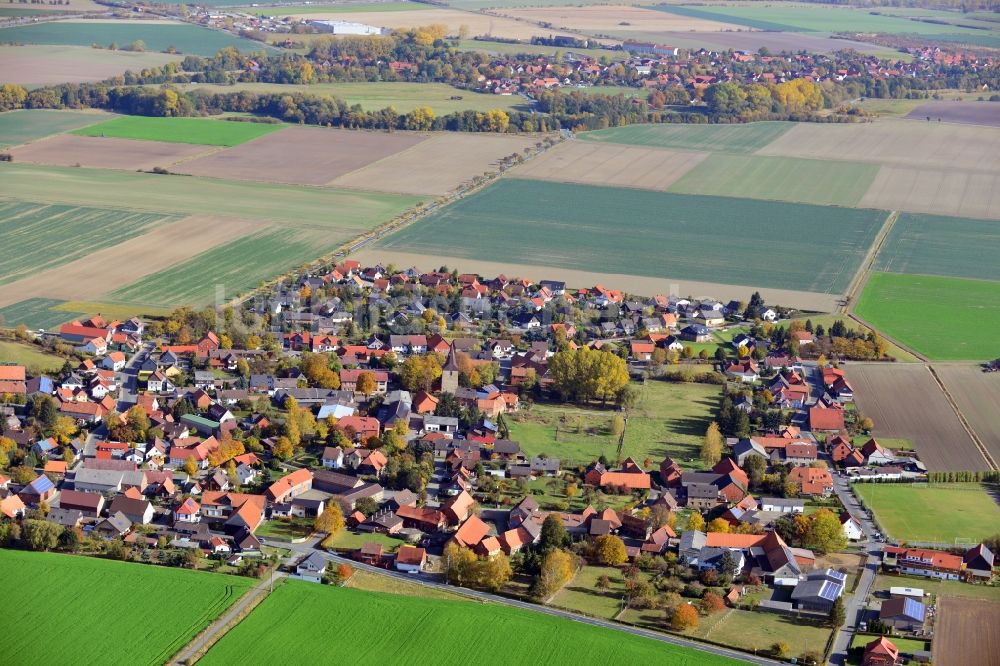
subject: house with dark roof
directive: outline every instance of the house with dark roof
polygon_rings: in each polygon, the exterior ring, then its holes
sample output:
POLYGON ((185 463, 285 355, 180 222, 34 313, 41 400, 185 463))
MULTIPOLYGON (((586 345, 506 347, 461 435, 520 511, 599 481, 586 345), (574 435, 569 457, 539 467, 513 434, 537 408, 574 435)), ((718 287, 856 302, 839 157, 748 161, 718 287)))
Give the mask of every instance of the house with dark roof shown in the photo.
POLYGON ((988 547, 981 543, 967 551, 963 559, 965 567, 964 572, 966 579, 982 582, 988 582, 993 579, 994 554, 988 547))
POLYGON ((898 631, 910 632, 922 629, 926 615, 926 608, 923 603, 907 597, 895 597, 883 601, 879 612, 880 621, 898 631))

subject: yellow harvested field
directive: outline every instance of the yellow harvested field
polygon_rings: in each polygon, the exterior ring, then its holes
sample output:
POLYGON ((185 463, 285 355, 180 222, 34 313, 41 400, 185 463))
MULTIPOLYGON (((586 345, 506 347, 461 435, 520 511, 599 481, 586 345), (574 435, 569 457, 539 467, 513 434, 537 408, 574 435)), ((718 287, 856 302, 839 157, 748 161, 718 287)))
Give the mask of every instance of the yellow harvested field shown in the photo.
POLYGON ((567 33, 551 30, 526 21, 518 21, 514 19, 444 8, 433 9, 375 12, 349 12, 296 14, 296 18, 307 19, 333 20, 362 23, 390 29, 396 29, 439 24, 447 26, 448 36, 458 36, 462 26, 468 26, 468 37, 489 36, 528 41, 532 36, 567 35, 567 33))
POLYGON ((682 152, 617 144, 576 141, 567 141, 517 168, 513 173, 514 177, 586 184, 628 187, 663 191, 707 157, 708 153, 682 152))
POLYGON ((859 205, 865 207, 987 219, 1000 219, 1000 172, 979 172, 960 170, 918 169, 883 165, 859 205))
POLYGON ((124 285, 171 267, 196 255, 240 237, 253 233, 267 225, 257 221, 202 215, 193 215, 157 228, 148 233, 125 241, 117 245, 100 250, 56 268, 36 273, 27 278, 0 285, 0 308, 24 300, 27 294, 34 298, 48 298, 64 300, 100 300, 101 296, 124 285))
POLYGON ((888 119, 870 123, 834 124, 801 123, 756 152, 760 155, 804 157, 813 159, 861 161, 914 168, 963 169, 994 172, 1000 172, 1000 151, 995 150, 1000 138, 1000 129, 945 123, 925 123, 906 120, 888 119))
POLYGON ((500 158, 523 151, 539 142, 539 137, 524 135, 493 135, 447 132, 434 135, 428 140, 335 179, 329 185, 337 187, 417 195, 445 195, 473 177, 495 168, 500 158))
MULTIPOLYGON (((177 60, 177 56, 165 53, 113 51, 82 46, 52 45, 22 45, 18 46, 2 45, 0 49, 0 62, 3 66, 3 82, 20 84, 29 87, 35 87, 65 83, 95 82, 123 74, 128 70, 136 71, 177 60)), ((31 8, 46 8, 46 5, 30 5, 31 8)))
POLYGON ((750 31, 747 27, 711 20, 687 17, 649 9, 627 6, 599 6, 518 8, 492 10, 493 13, 538 23, 548 23, 557 29, 573 30, 593 34, 607 34, 611 32, 646 32, 698 31, 705 32, 731 30, 750 31))
POLYGON ((291 127, 182 164, 175 168, 176 172, 200 176, 290 184, 323 185, 340 176, 411 147, 426 140, 426 135, 410 132, 357 131, 312 127, 291 127))
POLYGON ((212 152, 218 148, 200 145, 136 140, 105 137, 90 137, 65 134, 55 136, 18 147, 10 151, 16 162, 64 166, 78 166, 94 168, 137 170, 150 170, 155 167, 166 168, 179 161, 212 152))
MULTIPOLYGON (((767 302, 779 303, 784 306, 813 311, 832 312, 837 306, 838 296, 819 293, 749 287, 745 286, 702 282, 670 278, 653 278, 641 276, 586 271, 536 265, 528 265, 460 258, 446 256, 366 249, 351 255, 355 259, 365 263, 391 263, 397 266, 414 266, 428 271, 444 265, 462 272, 475 272, 489 279, 502 273, 509 277, 523 277, 535 280, 551 279, 564 281, 573 288, 590 287, 599 283, 610 289, 617 289, 638 295, 674 294, 693 297, 714 298, 724 301, 749 299, 753 291, 759 291, 767 302)), ((447 247, 447 239, 442 239, 442 248, 447 247)))

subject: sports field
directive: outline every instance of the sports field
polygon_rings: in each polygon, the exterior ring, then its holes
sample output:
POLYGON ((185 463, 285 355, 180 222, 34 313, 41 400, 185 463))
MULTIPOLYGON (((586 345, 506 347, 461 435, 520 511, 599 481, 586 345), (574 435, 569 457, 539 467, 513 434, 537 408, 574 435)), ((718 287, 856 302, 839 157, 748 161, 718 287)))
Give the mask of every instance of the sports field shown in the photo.
POLYGON ((474 646, 475 662, 485 664, 540 663, 561 665, 653 662, 666 665, 697 665, 736 664, 734 660, 534 612, 500 605, 421 598, 288 581, 276 590, 242 622, 224 636, 199 662, 205 664, 275 664, 286 659, 291 645, 301 662, 368 664, 401 663, 468 664, 471 652, 466 649, 448 649, 441 644, 444 636, 457 644, 474 646), (379 627, 359 640, 358 626, 379 627), (350 616, 351 623, 336 619, 350 616))
POLYGON ((997 252, 1000 247, 1000 223, 995 221, 906 213, 899 216, 878 255, 876 269, 883 272, 931 275, 1000 281, 1000 262, 997 258, 997 252))
POLYGON ((698 151, 736 153, 751 153, 767 145, 796 125, 790 122, 759 122, 750 124, 712 125, 682 125, 678 124, 634 125, 583 133, 578 136, 584 140, 698 151))
POLYGON ((571 268, 583 266, 601 267, 602 272, 767 287, 832 294, 844 292, 886 216, 885 212, 721 197, 706 197, 629 189, 505 179, 386 238, 379 245, 386 250, 571 268), (808 230, 822 230, 824 241, 818 244, 808 230))
MULTIPOLYGON (((668 455, 682 462, 697 457, 702 438, 719 405, 721 392, 718 386, 690 383, 671 383, 660 381, 647 381, 640 389, 640 398, 630 413, 622 455, 632 457, 641 463, 646 457, 658 462, 668 455)), ((507 420, 512 439, 519 442, 526 455, 532 457, 543 453, 566 463, 586 465, 603 455, 612 460, 616 457, 617 438, 610 429, 615 410, 592 408, 581 408, 535 403, 530 410, 522 410, 507 420)))
POLYGON ((821 205, 856 206, 867 191, 880 168, 873 164, 759 156, 715 154, 711 156, 677 181, 669 188, 670 192, 790 201, 821 205))
POLYGON ((20 200, 0 200, 0 246, 5 249, 0 255, 0 284, 72 261, 103 247, 107 247, 142 234, 155 225, 168 224, 178 218, 167 213, 130 212, 119 210, 78 206, 45 204, 20 200))
POLYGON ((0 600, 7 630, 0 637, 0 661, 9 664, 162 664, 250 588, 254 581, 247 578, 49 553, 39 553, 0 549, 0 570, 6 571, 6 590, 0 600), (39 628, 51 625, 59 617, 58 629, 39 633, 39 628))
POLYGON ((877 329, 935 360, 982 360, 996 358, 1000 353, 997 332, 1000 328, 1000 282, 921 275, 909 275, 877 272, 872 274, 856 304, 855 311, 877 329))
POLYGON ((894 540, 912 542, 954 543, 956 539, 963 539, 970 545, 996 533, 1000 520, 1000 508, 979 483, 929 484, 898 484, 858 483, 853 485, 854 490, 874 513, 878 522, 894 540))
POLYGON ((74 131, 77 135, 93 137, 109 137, 179 143, 225 146, 234 146, 284 128, 283 124, 225 121, 220 119, 131 116, 123 116, 74 131))
POLYGON ((142 21, 86 22, 60 21, 10 27, 0 29, 0 43, 90 46, 95 43, 106 48, 112 44, 124 47, 138 40, 143 42, 148 51, 165 51, 172 47, 179 53, 206 56, 214 56, 219 49, 233 46, 244 52, 262 51, 271 48, 264 44, 235 36, 228 33, 190 24, 142 21))
POLYGON ((20 110, 0 113, 0 147, 17 145, 43 137, 79 128, 83 126, 101 122, 113 116, 97 112, 81 112, 39 109, 37 110, 20 110))

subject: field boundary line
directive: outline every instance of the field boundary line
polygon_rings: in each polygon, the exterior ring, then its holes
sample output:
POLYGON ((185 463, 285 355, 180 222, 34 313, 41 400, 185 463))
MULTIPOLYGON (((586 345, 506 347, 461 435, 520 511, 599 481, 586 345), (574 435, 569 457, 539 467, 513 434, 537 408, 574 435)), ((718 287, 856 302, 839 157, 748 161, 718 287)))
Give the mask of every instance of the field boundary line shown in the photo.
POLYGON ((894 210, 889 213, 873 243, 865 257, 858 271, 852 280, 845 294, 841 312, 847 314, 849 309, 853 309, 855 298, 862 291, 874 269, 875 263, 886 240, 900 213, 894 210))
POLYGON ((945 396, 948 402, 954 411, 960 422, 985 460, 992 470, 996 470, 1000 469, 997 463, 972 426, 966 419, 959 406, 949 391, 932 366, 928 364, 926 367, 945 396))

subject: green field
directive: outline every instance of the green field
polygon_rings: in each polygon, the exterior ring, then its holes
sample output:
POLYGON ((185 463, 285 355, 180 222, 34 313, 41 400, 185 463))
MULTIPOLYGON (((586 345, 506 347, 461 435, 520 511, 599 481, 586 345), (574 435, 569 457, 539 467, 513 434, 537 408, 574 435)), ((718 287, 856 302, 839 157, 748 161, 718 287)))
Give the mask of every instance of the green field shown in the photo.
POLYGON ((877 329, 935 360, 984 360, 1000 356, 1000 339, 996 333, 1000 328, 1000 282, 919 275, 907 275, 877 272, 872 274, 856 304, 854 311, 877 329))
POLYGON ((895 586, 911 587, 923 589, 925 593, 941 596, 975 599, 980 599, 1000 603, 1000 586, 974 585, 959 581, 945 581, 916 576, 896 575, 876 575, 873 591, 885 591, 895 586))
POLYGON ((207 56, 215 55, 221 48, 236 47, 245 52, 260 51, 271 48, 264 44, 235 36, 229 33, 189 24, 166 24, 162 23, 118 21, 103 23, 48 22, 0 29, 0 43, 67 45, 89 46, 96 44, 106 48, 113 43, 123 48, 137 40, 144 42, 147 51, 166 51, 172 47, 179 53, 207 56))
POLYGON ((270 664, 286 662, 291 649, 302 663, 374 664, 399 663, 467 664, 472 654, 477 663, 489 665, 535 663, 561 665, 656 662, 665 665, 698 665, 731 664, 735 661, 693 650, 525 610, 491 604, 450 601, 370 592, 290 581, 281 586, 237 626, 225 635, 199 662, 205 664, 270 664), (359 638, 358 627, 375 626, 379 629, 359 638), (454 649, 454 645, 475 646, 470 649, 454 649))
POLYGON ((910 542, 954 543, 955 539, 963 539, 975 543, 996 533, 1000 522, 1000 507, 979 483, 934 484, 917 486, 910 484, 857 483, 852 486, 855 492, 874 513, 879 524, 893 539, 910 542))
POLYGON ((1000 32, 965 28, 947 21, 961 20, 961 16, 955 13, 938 12, 920 9, 919 16, 932 18, 935 23, 904 16, 893 8, 879 13, 866 8, 837 7, 826 5, 776 3, 757 5, 753 4, 702 6, 659 5, 651 8, 679 15, 737 24, 761 30, 787 32, 853 33, 858 32, 914 35, 932 41, 966 42, 983 46, 1000 45, 1000 32))
POLYGON ((879 253, 875 269, 885 272, 930 275, 1000 281, 1000 262, 997 258, 997 252, 1000 247, 1000 225, 997 221, 950 217, 901 212, 879 253))
POLYGON ((55 308, 66 302, 60 300, 41 298, 29 298, 11 305, 0 308, 0 317, 5 327, 13 327, 19 324, 24 324, 30 329, 53 329, 64 323, 71 321, 84 312, 78 313, 56 310, 55 308))
POLYGON ((549 605, 607 620, 613 619, 622 609, 625 594, 624 577, 621 570, 614 567, 592 566, 583 566, 576 575, 552 600, 549 605), (610 587, 605 590, 597 589, 598 578, 606 574, 610 581, 610 587))
POLYGON ((347 238, 343 235, 317 230, 287 229, 272 229, 238 239, 196 255, 190 259, 113 291, 110 295, 112 300, 130 303, 177 306, 187 304, 208 304, 214 302, 219 291, 228 299, 247 292, 275 275, 317 259, 322 255, 331 251, 347 238))
POLYGON ((0 164, 0 177, 5 195, 35 201, 150 211, 164 211, 195 214, 221 215, 279 223, 290 226, 324 230, 344 240, 390 219, 421 200, 417 197, 310 187, 292 186, 127 172, 111 170, 52 167, 21 164, 0 164))
POLYGON ((233 86, 205 84, 185 84, 178 87, 185 90, 198 90, 213 93, 229 93, 243 90, 265 94, 286 94, 298 92, 315 95, 332 95, 352 106, 357 104, 366 110, 380 110, 391 106, 401 113, 409 112, 418 107, 431 107, 438 116, 467 110, 486 111, 495 109, 514 110, 523 108, 523 99, 517 96, 504 96, 472 92, 441 83, 383 82, 345 82, 339 83, 296 84, 256 83, 238 83, 233 86))
POLYGON ((350 550, 355 550, 359 549, 366 543, 376 543, 381 544, 386 552, 394 552, 401 545, 405 545, 405 541, 392 536, 379 533, 369 533, 355 532, 345 529, 337 533, 329 544, 324 543, 324 547, 335 549, 350 550))
MULTIPOLYGON (((721 394, 719 386, 648 381, 640 389, 640 399, 630 412, 622 455, 632 457, 641 463, 647 457, 657 464, 668 454, 682 462, 697 457, 702 438, 719 405, 721 394)), ((563 464, 588 464, 602 455, 612 460, 616 457, 617 438, 612 435, 611 422, 615 411, 611 409, 592 409, 537 403, 528 410, 523 410, 507 420, 511 438, 519 443, 527 456, 532 457, 543 453, 562 460, 563 464)))
POLYGON ((57 372, 63 366, 65 359, 59 356, 47 353, 32 345, 15 342, 0 340, 0 364, 7 363, 13 363, 26 366, 33 374, 57 372))
POLYGON ((141 235, 154 225, 171 223, 180 218, 164 213, 128 212, 119 210, 66 205, 46 204, 20 200, 0 200, 0 247, 5 249, 0 255, 0 285, 80 258, 98 249, 104 248, 141 235))
POLYGON ((43 137, 79 128, 83 126, 103 121, 110 117, 108 114, 39 109, 41 110, 22 110, 0 113, 0 147, 19 145, 43 137))
POLYGON ((177 118, 134 116, 124 116, 77 130, 71 133, 83 136, 98 137, 111 137, 144 140, 222 146, 234 146, 284 128, 283 124, 226 121, 216 119, 194 118, 177 118))
POLYGON ((686 150, 731 153, 751 153, 769 144, 793 127, 794 123, 777 121, 740 124, 684 125, 680 124, 632 125, 582 133, 578 137, 583 140, 686 150))
POLYGON ((798 202, 820 205, 856 206, 867 191, 879 170, 878 165, 840 161, 742 155, 714 154, 686 174, 667 190, 676 193, 711 195, 798 202))
POLYGON ((833 294, 844 292, 886 216, 882 211, 839 208, 777 202, 677 194, 619 188, 505 179, 409 226, 379 243, 386 250, 576 269, 586 267, 603 272, 775 288, 833 294), (813 237, 822 232, 822 243, 813 237))
POLYGON ((91 558, 0 549, 0 569, 6 572, 6 590, 1 603, 7 629, 0 637, 0 661, 9 664, 163 664, 254 584, 252 579, 91 558), (39 633, 39 627, 48 626, 58 619, 58 630, 39 633))

